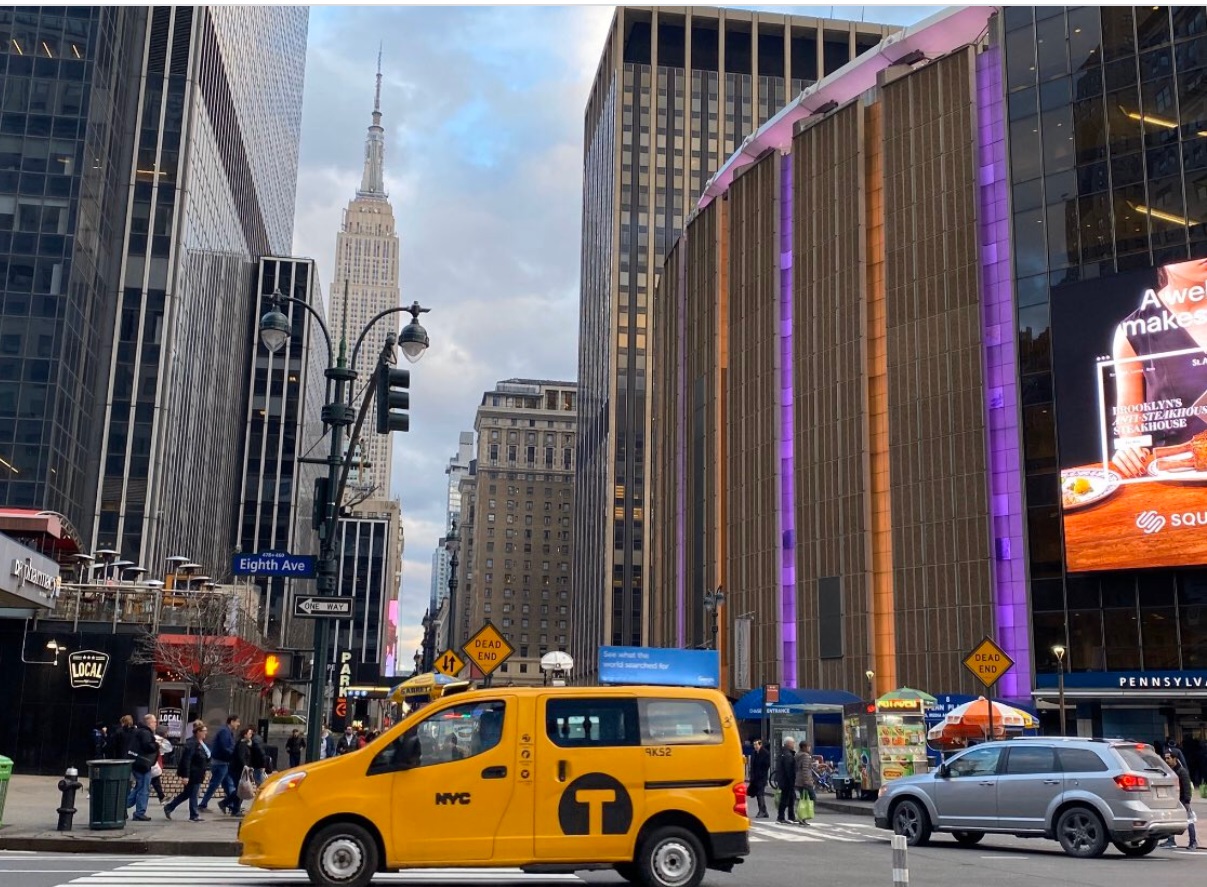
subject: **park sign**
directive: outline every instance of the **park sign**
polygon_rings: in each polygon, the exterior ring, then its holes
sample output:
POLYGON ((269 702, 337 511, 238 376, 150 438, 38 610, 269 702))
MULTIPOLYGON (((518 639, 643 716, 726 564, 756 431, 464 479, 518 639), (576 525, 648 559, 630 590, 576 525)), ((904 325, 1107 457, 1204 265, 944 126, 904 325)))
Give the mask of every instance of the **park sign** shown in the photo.
POLYGON ((514 653, 514 648, 491 622, 487 621, 469 640, 463 647, 462 651, 471 663, 477 666, 484 676, 489 676, 514 653))
POLYGON ((991 687, 1012 668, 1015 663, 992 639, 986 636, 981 642, 963 661, 964 666, 975 675, 987 689, 991 687))
POLYGON ((316 557, 306 555, 292 555, 286 552, 262 552, 254 554, 235 554, 232 560, 232 574, 238 576, 261 576, 307 578, 316 576, 316 557))

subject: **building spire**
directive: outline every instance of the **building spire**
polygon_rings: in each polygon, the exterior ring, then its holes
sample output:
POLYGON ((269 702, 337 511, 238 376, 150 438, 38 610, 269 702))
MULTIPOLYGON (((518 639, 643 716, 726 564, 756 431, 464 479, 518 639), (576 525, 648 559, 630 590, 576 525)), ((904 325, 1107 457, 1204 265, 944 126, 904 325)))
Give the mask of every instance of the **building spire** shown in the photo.
POLYGON ((366 141, 364 167, 361 186, 357 196, 370 196, 385 197, 383 176, 384 158, 384 132, 381 122, 380 100, 382 76, 381 71, 382 50, 379 44, 379 49, 374 104, 371 123, 368 129, 366 141))

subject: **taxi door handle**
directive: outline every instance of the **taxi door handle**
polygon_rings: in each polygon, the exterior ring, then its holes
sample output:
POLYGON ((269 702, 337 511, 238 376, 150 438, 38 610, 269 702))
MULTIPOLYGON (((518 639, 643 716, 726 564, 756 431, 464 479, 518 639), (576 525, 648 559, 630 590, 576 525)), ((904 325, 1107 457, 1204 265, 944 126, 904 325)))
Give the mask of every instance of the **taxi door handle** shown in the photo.
POLYGON ((559 782, 564 782, 566 779, 566 769, 567 762, 564 760, 559 760, 558 765, 558 775, 557 777, 559 782))
POLYGON ((505 778, 507 774, 507 770, 506 766, 492 766, 484 769, 481 774, 482 778, 487 779, 494 779, 505 778))

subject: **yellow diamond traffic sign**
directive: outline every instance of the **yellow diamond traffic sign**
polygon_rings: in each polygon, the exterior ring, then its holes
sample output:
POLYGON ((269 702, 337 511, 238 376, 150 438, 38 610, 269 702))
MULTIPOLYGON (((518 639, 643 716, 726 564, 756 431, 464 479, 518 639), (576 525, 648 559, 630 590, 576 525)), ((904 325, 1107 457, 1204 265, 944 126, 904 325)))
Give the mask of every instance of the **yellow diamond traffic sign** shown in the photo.
POLYGON ((451 648, 446 650, 437 657, 434 664, 435 669, 441 673, 449 677, 456 677, 465 665, 465 661, 451 648))
POLYGON ((487 677, 514 654, 514 648, 488 620, 479 631, 463 646, 462 651, 481 671, 487 677))
POLYGON ((1015 663, 992 639, 986 636, 978 646, 963 660, 963 664, 980 680, 985 687, 990 687, 1011 669, 1015 663))

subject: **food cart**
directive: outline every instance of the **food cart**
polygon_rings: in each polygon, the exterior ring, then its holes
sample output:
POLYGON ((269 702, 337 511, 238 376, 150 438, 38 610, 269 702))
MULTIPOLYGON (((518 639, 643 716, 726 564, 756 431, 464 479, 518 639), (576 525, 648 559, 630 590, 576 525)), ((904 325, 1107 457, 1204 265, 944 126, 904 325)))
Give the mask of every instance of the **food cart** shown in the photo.
POLYGON ((844 707, 843 734, 845 764, 852 787, 864 797, 874 797, 884 782, 904 776, 927 772, 929 768, 926 743, 925 700, 920 693, 918 697, 885 696, 873 703, 853 703, 844 707))

